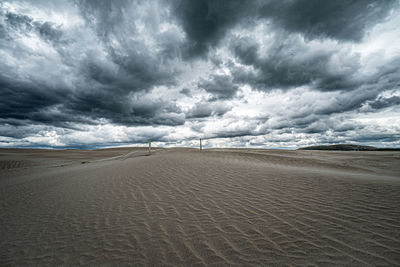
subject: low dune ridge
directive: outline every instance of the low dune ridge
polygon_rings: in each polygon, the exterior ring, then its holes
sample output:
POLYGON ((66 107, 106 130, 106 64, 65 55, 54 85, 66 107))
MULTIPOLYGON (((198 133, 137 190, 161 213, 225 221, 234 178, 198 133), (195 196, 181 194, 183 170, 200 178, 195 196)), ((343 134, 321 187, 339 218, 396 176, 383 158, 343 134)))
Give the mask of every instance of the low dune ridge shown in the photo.
POLYGON ((292 265, 342 265, 361 266, 382 265, 391 266, 400 265, 400 151, 356 151, 346 152, 330 151, 242 149, 209 149, 201 151, 188 148, 154 149, 152 155, 148 155, 146 148, 119 148, 99 150, 40 150, 0 149, 0 237, 0 265, 149 265, 178 266, 231 265, 251 266, 292 265))

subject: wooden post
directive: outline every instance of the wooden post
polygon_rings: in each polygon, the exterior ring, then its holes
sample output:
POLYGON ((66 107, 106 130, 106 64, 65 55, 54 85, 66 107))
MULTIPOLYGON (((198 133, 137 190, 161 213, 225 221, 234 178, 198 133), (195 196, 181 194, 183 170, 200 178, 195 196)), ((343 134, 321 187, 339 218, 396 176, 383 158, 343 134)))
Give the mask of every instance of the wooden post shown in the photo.
POLYGON ((202 139, 200 137, 200 150, 202 150, 202 139))
POLYGON ((148 153, 150 156, 151 154, 151 139, 149 139, 148 153))

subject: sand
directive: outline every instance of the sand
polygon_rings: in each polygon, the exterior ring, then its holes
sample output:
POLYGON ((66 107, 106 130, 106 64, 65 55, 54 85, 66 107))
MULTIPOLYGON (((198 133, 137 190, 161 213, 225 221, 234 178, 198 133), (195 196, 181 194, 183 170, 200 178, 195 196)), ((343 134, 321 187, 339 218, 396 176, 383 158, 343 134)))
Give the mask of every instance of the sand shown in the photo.
POLYGON ((92 151, 76 150, 49 151, 4 149, 0 150, 0 266, 31 265, 93 265, 121 266, 126 265, 200 266, 209 265, 263 266, 306 265, 345 265, 360 266, 381 265, 391 266, 400 265, 400 152, 275 151, 271 150, 221 149, 199 151, 194 149, 157 149, 148 157, 145 149, 120 148, 92 151))

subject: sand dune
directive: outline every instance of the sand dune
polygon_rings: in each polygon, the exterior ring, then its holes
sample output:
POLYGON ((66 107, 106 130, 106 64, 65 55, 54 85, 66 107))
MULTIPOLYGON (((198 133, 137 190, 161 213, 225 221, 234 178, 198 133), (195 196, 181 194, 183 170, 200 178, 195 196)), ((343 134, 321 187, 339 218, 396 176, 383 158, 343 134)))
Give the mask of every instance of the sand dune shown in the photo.
POLYGON ((168 266, 239 265, 243 266, 300 265, 346 265, 359 266, 382 265, 391 266, 400 265, 400 152, 277 151, 256 149, 220 149, 199 151, 192 149, 157 149, 148 157, 145 149, 120 148, 93 151, 75 150, 52 151, 0 149, 0 265, 159 265, 168 266))

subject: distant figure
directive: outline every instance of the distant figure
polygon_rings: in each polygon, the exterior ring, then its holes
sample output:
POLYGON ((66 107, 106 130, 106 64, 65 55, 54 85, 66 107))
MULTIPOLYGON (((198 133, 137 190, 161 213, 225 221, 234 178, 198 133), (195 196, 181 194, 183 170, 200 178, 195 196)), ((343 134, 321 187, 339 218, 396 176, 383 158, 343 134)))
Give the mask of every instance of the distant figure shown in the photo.
POLYGON ((202 150, 202 139, 200 137, 200 150, 202 150))

